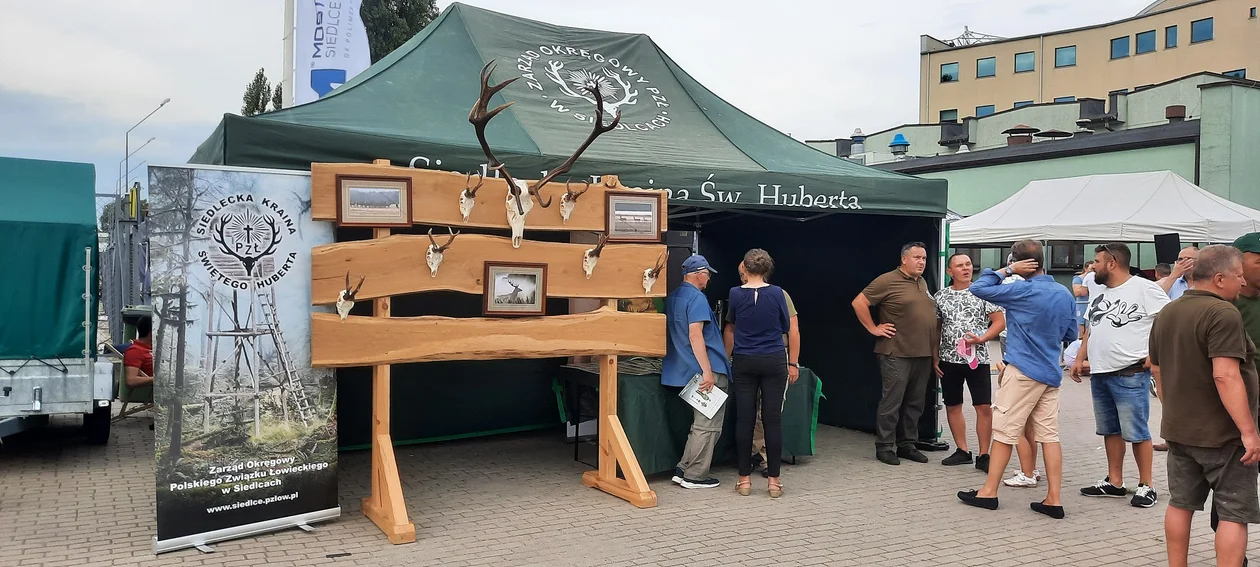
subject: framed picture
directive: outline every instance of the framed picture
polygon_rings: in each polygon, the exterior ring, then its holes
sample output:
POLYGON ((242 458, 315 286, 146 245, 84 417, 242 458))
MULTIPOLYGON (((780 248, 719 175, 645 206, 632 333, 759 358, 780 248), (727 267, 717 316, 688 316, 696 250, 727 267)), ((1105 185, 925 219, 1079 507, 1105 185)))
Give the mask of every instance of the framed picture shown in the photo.
POLYGON ((336 175, 338 196, 337 203, 337 226, 382 227, 411 227, 412 181, 410 177, 381 177, 346 175, 336 175))
POLYGON ((486 261, 485 266, 483 297, 483 314, 489 316, 545 316, 547 264, 486 261))
POLYGON ((663 192, 606 191, 606 221, 608 242, 659 242, 661 238, 660 219, 663 197, 663 192))

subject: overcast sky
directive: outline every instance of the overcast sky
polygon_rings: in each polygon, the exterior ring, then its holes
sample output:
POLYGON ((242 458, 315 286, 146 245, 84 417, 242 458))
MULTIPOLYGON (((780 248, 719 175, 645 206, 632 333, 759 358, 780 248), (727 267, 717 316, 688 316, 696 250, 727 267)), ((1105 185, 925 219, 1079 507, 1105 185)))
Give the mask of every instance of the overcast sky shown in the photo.
MULTIPOLYGON (((857 126, 871 132, 917 120, 918 56, 920 33, 947 40, 960 34, 965 24, 975 31, 1008 37, 1100 23, 1134 15, 1150 0, 859 0, 468 0, 468 4, 562 25, 647 34, 698 81, 749 114, 801 140, 845 137, 857 126)), ((239 113, 243 89, 260 66, 278 81, 282 64, 283 0, 117 0, 105 2, 42 0, 5 3, 5 33, 0 35, 0 155, 96 163, 98 192, 114 192, 124 154, 124 132, 169 96, 173 101, 130 134, 132 150, 151 138, 157 138, 131 158, 131 163, 183 164, 226 113, 239 113)), ((143 181, 143 166, 131 175, 143 181)))

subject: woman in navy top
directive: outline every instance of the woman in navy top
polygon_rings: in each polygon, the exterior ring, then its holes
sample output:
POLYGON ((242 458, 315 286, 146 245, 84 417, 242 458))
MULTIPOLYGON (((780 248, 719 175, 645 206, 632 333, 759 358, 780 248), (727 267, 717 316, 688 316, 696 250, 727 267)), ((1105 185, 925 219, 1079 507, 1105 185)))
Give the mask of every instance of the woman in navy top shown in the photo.
POLYGON ((776 498, 782 494, 782 486, 779 481, 782 448, 781 405, 788 382, 787 356, 782 337, 789 332, 789 315, 783 290, 764 281, 773 270, 773 261, 767 252, 761 249, 752 249, 744 255, 743 266, 747 278, 744 285, 730 289, 729 308, 733 312, 734 334, 732 377, 736 408, 736 449, 739 477, 737 492, 745 496, 751 493, 752 441, 756 415, 756 401, 760 392, 762 420, 765 436, 770 495, 776 498))

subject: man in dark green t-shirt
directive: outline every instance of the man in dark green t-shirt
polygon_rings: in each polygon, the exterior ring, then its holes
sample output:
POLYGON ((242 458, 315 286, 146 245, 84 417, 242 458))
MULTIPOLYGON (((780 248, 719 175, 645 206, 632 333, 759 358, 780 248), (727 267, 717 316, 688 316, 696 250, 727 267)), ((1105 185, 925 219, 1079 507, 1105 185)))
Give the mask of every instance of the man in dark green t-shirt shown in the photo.
POLYGON ((1238 298, 1233 302, 1242 315, 1244 326, 1248 334, 1255 343, 1260 344, 1260 233, 1250 233, 1240 237, 1234 241, 1233 246, 1243 253, 1243 272, 1245 283, 1238 298))

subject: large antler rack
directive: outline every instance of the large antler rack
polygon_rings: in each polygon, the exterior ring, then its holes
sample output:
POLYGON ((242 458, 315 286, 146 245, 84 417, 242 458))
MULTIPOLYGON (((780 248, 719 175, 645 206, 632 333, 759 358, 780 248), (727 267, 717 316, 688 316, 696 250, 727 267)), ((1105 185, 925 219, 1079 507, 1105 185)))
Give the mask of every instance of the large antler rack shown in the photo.
MULTIPOLYGON (((489 170, 499 170, 509 184, 509 189, 516 198, 518 214, 526 214, 520 202, 520 191, 514 179, 503 164, 495 157, 485 136, 486 126, 495 116, 512 105, 515 101, 507 102, 488 111, 490 98, 519 78, 515 77, 496 85, 490 85, 490 77, 496 67, 495 61, 491 60, 482 68, 480 94, 469 115, 469 122, 473 124, 479 142, 487 158, 489 170)), ((621 117, 620 108, 616 111, 613 120, 604 126, 604 107, 603 96, 600 92, 598 83, 590 82, 584 88, 592 94, 596 104, 594 126, 593 130, 573 154, 560 165, 550 171, 541 179, 531 186, 527 185, 529 192, 543 208, 550 207, 552 199, 543 200, 539 190, 558 176, 568 173, 581 155, 594 141, 599 135, 612 131, 618 126, 621 117)))

